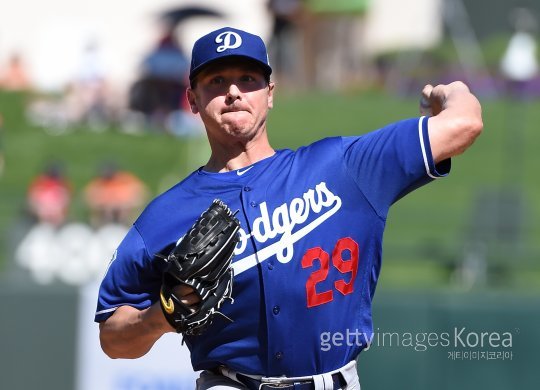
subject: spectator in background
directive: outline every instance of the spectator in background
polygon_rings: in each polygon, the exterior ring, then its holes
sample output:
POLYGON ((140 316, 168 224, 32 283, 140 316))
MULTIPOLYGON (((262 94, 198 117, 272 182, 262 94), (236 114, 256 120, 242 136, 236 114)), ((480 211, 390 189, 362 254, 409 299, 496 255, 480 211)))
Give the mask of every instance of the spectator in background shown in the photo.
POLYGON ((535 37, 535 33, 537 29, 537 21, 528 9, 518 8, 512 12, 511 17, 515 31, 511 38, 501 61, 500 68, 506 82, 506 91, 512 97, 518 98, 522 97, 526 94, 528 85, 534 78, 538 76, 539 68, 537 57, 537 43, 535 37))
POLYGON ((36 219, 37 223, 44 223, 59 227, 65 222, 68 215, 70 203, 71 203, 72 189, 71 185, 65 176, 63 168, 61 164, 57 162, 52 162, 47 165, 41 174, 40 174, 30 183, 27 194, 27 201, 30 214, 36 219))
POLYGON ((90 39, 84 46, 82 50, 79 66, 75 77, 71 85, 67 87, 65 98, 66 108, 74 108, 79 105, 77 121, 85 124, 94 130, 104 130, 113 119, 113 114, 112 114, 114 103, 109 90, 99 42, 95 39, 90 39))
POLYGON ((84 190, 84 198, 90 212, 90 222, 94 227, 98 227, 114 223, 119 224, 130 225, 133 221, 135 214, 138 213, 148 197, 148 191, 146 185, 134 175, 126 171, 119 170, 115 163, 108 162, 103 164, 98 175, 88 183, 84 190))
POLYGON ((187 73, 189 65, 189 61, 176 39, 174 25, 165 23, 163 32, 156 46, 142 61, 142 75, 133 85, 130 90, 129 103, 130 108, 145 115, 147 124, 151 127, 159 129, 166 129, 169 117, 172 113, 185 110, 184 98, 187 86, 187 73))
POLYGON ((95 39, 90 39, 84 43, 81 49, 77 67, 73 75, 65 85, 60 95, 51 95, 35 96, 27 107, 27 115, 30 122, 41 127, 49 134, 57 135, 72 130, 77 126, 82 125, 93 131, 101 132, 106 130, 119 119, 124 103, 119 99, 118 92, 108 80, 99 42, 95 39))
POLYGON ((290 87, 298 87, 298 81, 302 78, 301 59, 297 54, 301 52, 302 48, 300 36, 300 27, 304 20, 304 9, 303 4, 304 0, 268 0, 268 8, 273 17, 273 28, 271 41, 269 47, 269 52, 274 71, 274 76, 278 82, 290 87))
POLYGON ((371 0, 304 0, 307 13, 307 21, 303 23, 304 35, 304 54, 305 74, 307 86, 316 88, 338 90, 359 82, 362 74, 361 69, 361 58, 360 44, 365 15, 371 0))
POLYGON ((30 83, 29 79, 24 62, 19 54, 15 53, 9 59, 7 65, 4 69, 0 68, 0 88, 5 90, 14 91, 26 90, 30 88, 30 83))

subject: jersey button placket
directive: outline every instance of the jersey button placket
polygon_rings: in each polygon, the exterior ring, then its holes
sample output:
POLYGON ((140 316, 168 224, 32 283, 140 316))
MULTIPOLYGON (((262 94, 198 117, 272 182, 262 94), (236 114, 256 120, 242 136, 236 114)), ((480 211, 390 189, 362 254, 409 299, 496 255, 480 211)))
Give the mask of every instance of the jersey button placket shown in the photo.
POLYGON ((280 307, 277 305, 275 305, 272 310, 272 311, 274 315, 278 315, 280 311, 280 307))

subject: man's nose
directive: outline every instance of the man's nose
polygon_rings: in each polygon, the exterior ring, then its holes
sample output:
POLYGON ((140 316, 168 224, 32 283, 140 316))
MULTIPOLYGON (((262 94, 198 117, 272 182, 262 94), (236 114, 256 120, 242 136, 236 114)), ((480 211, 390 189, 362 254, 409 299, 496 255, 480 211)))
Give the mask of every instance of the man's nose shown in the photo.
POLYGON ((226 102, 227 104, 231 104, 236 100, 241 98, 241 93, 238 87, 233 83, 232 82, 229 86, 226 97, 226 102))

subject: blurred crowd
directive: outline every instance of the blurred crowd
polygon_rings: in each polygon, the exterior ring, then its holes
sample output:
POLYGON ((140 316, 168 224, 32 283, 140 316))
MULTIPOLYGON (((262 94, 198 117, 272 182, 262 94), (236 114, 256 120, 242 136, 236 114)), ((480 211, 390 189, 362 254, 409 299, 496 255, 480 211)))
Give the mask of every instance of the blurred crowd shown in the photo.
MULTIPOLYGON (((365 27, 370 8, 376 2, 367 0, 266 0, 271 31, 268 44, 274 79, 282 90, 295 92, 312 90, 339 91, 385 88, 397 93, 417 93, 426 81, 443 83, 455 79, 463 79, 480 95, 496 95, 520 99, 540 96, 540 79, 537 48, 538 22, 531 11, 523 8, 515 9, 509 16, 512 33, 494 68, 482 63, 479 45, 465 15, 456 12, 443 18, 458 55, 454 62, 442 63, 428 51, 412 53, 398 52, 376 56, 364 50, 365 27)), ((228 23, 219 11, 210 8, 190 6, 167 11, 159 15, 157 39, 139 59, 137 73, 132 75, 130 84, 120 87, 111 80, 101 58, 101 48, 98 40, 90 39, 80 48, 80 66, 69 81, 58 92, 44 92, 35 87, 24 54, 16 52, 0 63, 0 91, 22 91, 28 95, 26 114, 28 121, 51 135, 58 135, 84 128, 97 133, 113 129, 131 134, 146 132, 169 134, 179 137, 200 137, 204 132, 202 124, 186 105, 185 92, 189 84, 188 77, 190 58, 182 44, 183 24, 198 17, 210 17, 228 23)), ((17 248, 16 257, 19 265, 29 270, 38 281, 45 283, 58 279, 75 284, 82 283, 99 274, 106 265, 106 261, 149 196, 147 186, 133 174, 109 162, 101 165, 97 174, 84 188, 74 189, 61 163, 51 163, 29 184, 26 205, 32 224, 17 248), (74 201, 82 201, 88 213, 87 221, 72 221, 70 216, 74 201)), ((4 121, 0 112, 0 179, 5 169, 4 150, 4 121)))
MULTIPOLYGON (((201 17, 225 18, 217 11, 210 8, 186 6, 162 14, 159 18, 157 39, 140 60, 138 74, 133 75, 131 84, 121 88, 111 82, 101 59, 99 41, 90 39, 81 49, 80 68, 59 94, 40 94, 38 90, 28 105, 27 116, 31 122, 52 134, 60 134, 82 126, 98 132, 113 128, 130 133, 144 131, 166 132, 181 137, 200 136, 204 131, 198 118, 191 114, 184 97, 188 82, 189 55, 181 45, 182 26, 186 21, 201 17)), ((404 85, 416 93, 419 86, 414 84, 415 72, 432 63, 430 78, 444 82, 451 78, 466 78, 472 75, 471 69, 459 68, 475 68, 472 58, 478 55, 474 34, 464 37, 469 40, 463 44, 461 35, 453 37, 457 49, 464 48, 457 64, 440 64, 428 54, 407 57, 401 54, 373 56, 363 50, 366 17, 375 2, 367 0, 267 0, 267 8, 272 30, 268 42, 275 79, 283 90, 345 90, 376 87, 402 89, 404 85), (395 82, 396 76, 410 79, 405 82, 395 82)), ((525 9, 519 9, 511 15, 510 22, 514 31, 497 69, 474 69, 474 80, 467 80, 480 95, 484 89, 496 89, 501 93, 540 93, 536 46, 537 23, 531 12, 525 9)), ((0 64, 0 90, 32 90, 33 86, 24 58, 20 53, 14 53, 8 60, 0 64)), ((457 14, 461 29, 465 31, 464 19, 457 14)), ((447 24, 458 23, 450 18, 445 18, 447 24)), ((454 30, 449 24, 450 33, 454 30)))
POLYGON ((99 45, 95 42, 91 42, 84 49, 81 68, 74 79, 67 85, 59 96, 38 96, 28 105, 27 116, 30 122, 42 128, 49 133, 55 135, 71 131, 77 127, 83 126, 97 132, 105 131, 111 128, 116 128, 126 133, 137 133, 145 131, 170 133, 176 136, 188 137, 203 135, 203 130, 200 123, 184 104, 188 59, 180 49, 175 38, 172 27, 166 25, 166 30, 160 38, 155 47, 141 60, 140 73, 132 84, 126 88, 116 86, 108 80, 107 75, 101 64, 99 56, 99 45))
POLYGON ((80 284, 94 279, 102 274, 112 253, 149 198, 149 190, 142 180, 132 173, 121 169, 113 162, 103 162, 95 176, 77 193, 67 175, 62 163, 55 161, 48 164, 29 184, 26 196, 27 227, 15 250, 15 259, 18 265, 27 270, 39 283, 48 283, 58 280, 71 284, 80 284), (86 220, 72 219, 72 207, 78 196, 81 200, 88 216, 86 220))
MULTIPOLYGON (((99 168, 95 177, 86 184, 82 191, 83 202, 89 213, 89 224, 96 228, 111 223, 130 225, 147 200, 149 194, 146 185, 136 176, 132 173, 121 169, 113 162, 103 162, 99 168)), ((57 227, 65 223, 69 215, 74 193, 72 185, 66 175, 63 165, 59 162, 52 162, 47 165, 42 172, 33 179, 28 188, 27 197, 28 213, 36 223, 47 223, 57 227)))

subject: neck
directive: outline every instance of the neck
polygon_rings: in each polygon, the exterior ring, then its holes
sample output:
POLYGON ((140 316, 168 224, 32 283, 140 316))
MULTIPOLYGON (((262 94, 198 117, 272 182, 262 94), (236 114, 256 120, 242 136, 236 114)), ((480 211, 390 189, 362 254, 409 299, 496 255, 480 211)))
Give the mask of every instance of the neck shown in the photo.
POLYGON ((212 153, 210 158, 204 169, 211 172, 226 172, 243 168, 275 154, 275 150, 271 146, 266 136, 262 136, 255 140, 251 140, 246 143, 241 141, 231 142, 224 144, 215 141, 210 143, 212 153))

